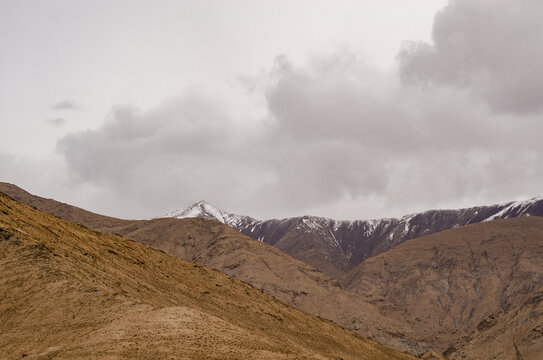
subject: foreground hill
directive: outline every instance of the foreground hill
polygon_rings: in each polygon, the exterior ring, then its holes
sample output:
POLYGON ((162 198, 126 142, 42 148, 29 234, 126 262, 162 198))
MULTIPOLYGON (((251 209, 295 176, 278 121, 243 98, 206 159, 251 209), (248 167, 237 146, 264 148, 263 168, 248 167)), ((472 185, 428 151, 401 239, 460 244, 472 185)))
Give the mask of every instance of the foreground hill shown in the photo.
POLYGON ((352 271, 343 282, 347 289, 365 294, 371 294, 384 315, 403 320, 415 330, 419 341, 433 344, 436 349, 442 351, 473 331, 482 320, 493 314, 508 311, 528 300, 534 291, 543 286, 543 217, 523 217, 475 224, 407 241, 394 249, 365 261, 352 271), (381 299, 386 299, 392 303, 392 307, 381 299))
POLYGON ((322 320, 290 307, 252 287, 213 270, 187 262, 141 244, 116 236, 100 234, 38 211, 0 194, 0 292, 0 357, 10 359, 31 356, 37 358, 221 358, 294 358, 407 359, 412 358, 355 335, 328 321, 322 320))
POLYGON ((259 220, 246 216, 235 215, 216 208, 205 202, 201 201, 185 209, 164 215, 173 218, 201 217, 220 221, 255 239, 273 245, 285 253, 297 258, 334 277, 339 278, 366 259, 387 251, 407 240, 461 226, 493 220, 527 216, 543 216, 543 199, 535 199, 453 210, 433 210, 407 215, 400 218, 387 218, 367 220, 344 221, 312 216, 295 217, 283 219, 259 220))
POLYGON ((492 316, 481 322, 474 333, 462 343, 447 350, 446 355, 452 360, 462 359, 471 360, 483 359, 506 360, 512 359, 533 360, 541 360, 543 352, 543 288, 530 297, 528 301, 506 313, 492 316))
POLYGON ((338 281, 308 265, 285 254, 274 247, 254 240, 219 222, 200 218, 177 219, 171 218, 163 218, 150 220, 120 220, 92 213, 70 205, 32 195, 12 184, 7 191, 19 200, 30 204, 61 218, 86 226, 97 231, 121 235, 164 251, 169 254, 221 271, 237 279, 248 283, 286 303, 310 313, 338 323, 361 334, 394 348, 413 353, 422 353, 431 347, 427 344, 421 344, 413 340, 414 331, 408 326, 395 319, 383 316, 377 306, 368 302, 366 296, 347 291, 341 287, 338 281))

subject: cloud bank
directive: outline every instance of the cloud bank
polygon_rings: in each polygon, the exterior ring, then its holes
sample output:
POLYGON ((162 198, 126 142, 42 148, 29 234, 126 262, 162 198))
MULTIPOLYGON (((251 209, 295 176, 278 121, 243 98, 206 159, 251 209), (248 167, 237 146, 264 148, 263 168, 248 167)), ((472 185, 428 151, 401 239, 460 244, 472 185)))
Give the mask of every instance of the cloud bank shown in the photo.
POLYGON ((448 6, 437 14, 432 33, 433 44, 412 42, 399 53, 402 78, 407 81, 429 82, 449 84, 457 87, 470 89, 471 93, 484 99, 494 111, 525 114, 543 111, 543 33, 543 2, 535 0, 512 1, 508 0, 452 0, 448 6))
POLYGON ((542 195, 543 170, 542 117, 543 71, 539 65, 543 59, 541 5, 535 1, 518 2, 454 0, 435 17, 433 44, 412 43, 401 50, 398 56, 398 68, 387 72, 373 68, 348 50, 312 58, 307 64, 293 64, 284 56, 279 56, 267 72, 253 77, 244 75, 242 84, 253 94, 242 100, 203 89, 189 88, 181 97, 169 99, 150 110, 139 110, 131 105, 115 106, 102 128, 66 135, 58 144, 58 151, 65 159, 74 183, 86 183, 103 190, 95 193, 94 199, 106 212, 127 217, 155 216, 203 199, 229 210, 264 218, 297 215, 308 213, 339 218, 361 218, 398 215, 428 208, 472 205, 542 195), (242 104, 263 105, 261 116, 240 110, 242 104))

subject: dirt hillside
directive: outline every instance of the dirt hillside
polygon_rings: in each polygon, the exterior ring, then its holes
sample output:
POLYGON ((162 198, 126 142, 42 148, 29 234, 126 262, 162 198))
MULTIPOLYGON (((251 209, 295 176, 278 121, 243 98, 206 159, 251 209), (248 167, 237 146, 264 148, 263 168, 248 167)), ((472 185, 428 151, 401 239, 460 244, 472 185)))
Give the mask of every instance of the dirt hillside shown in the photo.
POLYGON ((245 358, 272 359, 291 358, 408 359, 412 357, 394 351, 349 332, 334 324, 287 306, 253 287, 213 270, 188 262, 141 244, 119 237, 97 233, 38 211, 0 193, 0 358, 15 359, 31 356, 38 359, 57 358, 167 358, 222 359, 245 358))
POLYGON ((0 183, 0 189, 20 201, 31 205, 64 219, 81 224, 97 231, 120 235, 154 247, 172 255, 213 268, 252 285, 288 304, 310 313, 335 322, 393 348, 412 353, 422 353, 429 349, 428 345, 419 343, 413 340, 415 332, 408 326, 393 318, 383 316, 377 306, 368 302, 366 296, 347 291, 340 286, 338 281, 308 265, 285 254, 274 247, 257 241, 219 222, 200 218, 182 219, 122 220, 95 214, 73 206, 33 195, 13 185, 0 183))
POLYGON ((385 316, 402 319, 418 332, 415 340, 433 344, 437 350, 442 351, 471 333, 482 320, 493 314, 508 311, 528 300, 537 289, 543 285, 543 217, 523 217, 475 224, 407 241, 392 250, 365 261, 351 272, 344 282, 344 286, 350 290, 372 295, 385 316), (386 303, 382 303, 380 299, 386 299, 395 305, 391 307, 386 303))

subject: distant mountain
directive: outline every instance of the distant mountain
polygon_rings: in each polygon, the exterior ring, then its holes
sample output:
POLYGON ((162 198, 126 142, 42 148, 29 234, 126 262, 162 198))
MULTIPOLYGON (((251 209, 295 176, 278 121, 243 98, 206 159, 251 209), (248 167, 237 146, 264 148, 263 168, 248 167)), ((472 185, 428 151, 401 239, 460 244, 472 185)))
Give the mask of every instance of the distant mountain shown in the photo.
POLYGON ((259 220, 246 216, 231 214, 202 201, 182 210, 169 213, 165 217, 183 218, 192 217, 202 217, 220 221, 255 239, 267 243, 296 258, 303 261, 332 276, 339 278, 366 259, 389 250, 407 240, 453 228, 486 221, 525 216, 543 216, 543 198, 534 198, 529 200, 454 210, 433 210, 407 215, 400 218, 388 218, 368 220, 344 221, 312 216, 305 216, 282 219, 259 220))
MULTIPOLYGON (((529 300, 534 292, 543 286, 543 217, 520 217, 469 225, 406 241, 393 249, 364 261, 349 273, 341 283, 345 289, 372 296, 374 300, 370 301, 378 306, 382 315, 401 320, 406 324, 410 324, 417 334, 415 338, 422 342, 432 343, 435 349, 442 351, 474 331, 480 322, 491 315, 509 311, 529 300)), ((490 359, 494 357, 480 356, 473 359, 490 359)))
POLYGON ((168 213, 161 217, 168 218, 176 218, 180 219, 189 218, 202 218, 216 220, 233 227, 240 226, 247 223, 256 222, 257 220, 250 217, 233 214, 223 211, 204 201, 199 201, 189 207, 168 213))
POLYGON ((0 321, 0 359, 36 358, 43 359, 97 359, 101 358, 130 359, 178 358, 197 359, 323 359, 327 358, 388 360, 397 359, 415 359, 409 355, 392 350, 355 334, 329 321, 321 319, 286 305, 255 288, 211 269, 191 263, 139 243, 121 237, 101 234, 44 213, 15 201, 4 194, 0 194, 0 321))

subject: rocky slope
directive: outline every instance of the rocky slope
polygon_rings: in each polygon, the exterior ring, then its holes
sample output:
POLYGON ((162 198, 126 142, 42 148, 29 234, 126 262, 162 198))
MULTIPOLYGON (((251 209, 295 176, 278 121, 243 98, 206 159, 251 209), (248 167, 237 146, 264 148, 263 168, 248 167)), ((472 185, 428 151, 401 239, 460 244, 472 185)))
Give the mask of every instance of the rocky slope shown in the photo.
POLYGON ((543 217, 522 217, 470 225, 407 241, 387 252, 366 260, 349 273, 342 284, 349 290, 372 295, 375 303, 385 316, 402 319, 416 331, 415 340, 432 344, 436 350, 442 351, 473 331, 482 320, 495 313, 508 311, 528 300, 533 292, 543 285, 543 217))
MULTIPOLYGON (((428 236, 407 241, 387 252, 366 260, 347 275, 342 286, 332 278, 262 242, 255 241, 220 223, 205 219, 185 219, 163 218, 144 221, 121 220, 104 217, 48 199, 37 198, 11 185, 10 193, 25 201, 45 208, 61 217, 66 217, 100 231, 122 234, 180 257, 213 267, 239 279, 250 283, 281 300, 317 315, 330 319, 395 348, 417 353, 432 349, 441 352, 472 332, 479 322, 491 314, 513 308, 529 297, 530 292, 541 286, 541 267, 543 263, 541 217, 526 217, 502 221, 491 221, 457 228, 428 236)), ((519 207, 509 206, 518 215, 527 215, 526 205, 519 207)), ((238 217, 240 222, 248 218, 238 217)))
POLYGON ((116 236, 100 234, 38 211, 0 194, 0 355, 4 359, 31 357, 39 359, 58 358, 68 359, 85 358, 147 358, 242 359, 246 358, 279 359, 305 358, 386 359, 407 359, 412 358, 355 335, 334 324, 287 306, 254 288, 211 269, 190 263, 144 245, 116 236))
POLYGON ((231 214, 202 201, 186 209, 170 213, 164 216, 177 218, 196 217, 203 217, 220 221, 255 239, 272 245, 284 252, 307 263, 332 276, 339 278, 366 259, 389 250, 407 240, 453 228, 486 221, 524 216, 543 216, 543 199, 530 199, 532 200, 454 210, 434 210, 408 215, 401 218, 387 218, 370 220, 342 221, 319 217, 308 216, 260 221, 250 217, 231 214))
POLYGON ((54 215, 101 232, 120 235, 154 247, 181 258, 213 268, 252 285, 288 304, 308 312, 336 322, 359 333, 372 338, 391 347, 414 353, 420 353, 427 350, 432 344, 421 344, 412 340, 414 332, 411 328, 394 319, 381 315, 377 306, 368 302, 366 296, 347 291, 341 287, 338 281, 308 265, 283 253, 276 248, 264 243, 256 241, 219 222, 202 218, 175 219, 171 218, 162 218, 150 220, 121 220, 102 216, 65 204, 32 195, 16 186, 4 186, 0 188, 19 200, 36 206, 49 212, 54 215))
POLYGON ((534 360, 541 360, 543 352, 543 289, 539 289, 528 301, 506 313, 492 315, 481 322, 469 339, 447 350, 445 354, 451 360, 463 359, 470 360, 484 359, 507 360, 511 359, 534 360))

